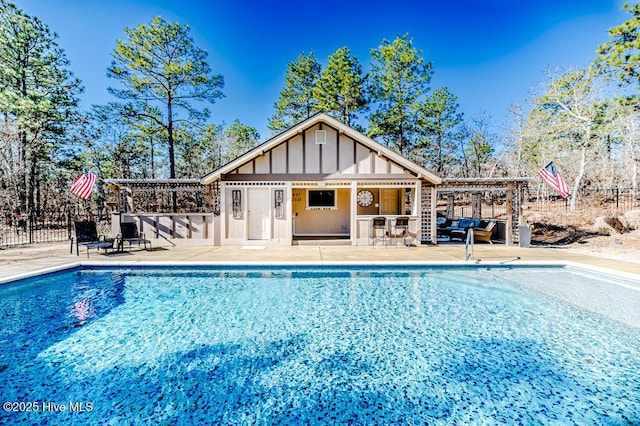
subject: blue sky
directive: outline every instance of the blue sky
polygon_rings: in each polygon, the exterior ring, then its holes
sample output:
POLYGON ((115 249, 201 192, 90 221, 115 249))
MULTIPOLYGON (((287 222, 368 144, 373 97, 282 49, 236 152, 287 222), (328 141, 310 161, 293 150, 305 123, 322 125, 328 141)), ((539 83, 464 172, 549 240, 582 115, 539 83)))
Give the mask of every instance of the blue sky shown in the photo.
POLYGON ((110 86, 118 87, 118 81, 107 78, 106 73, 116 41, 125 39, 124 28, 148 23, 158 14, 168 21, 189 25, 196 45, 208 51, 210 64, 214 72, 225 76, 225 97, 211 107, 213 122, 231 124, 237 117, 242 123, 257 127, 263 141, 271 135, 266 126, 284 82, 286 64, 302 52, 312 51, 325 66, 327 57, 337 49, 345 45, 360 59, 366 72, 369 68, 369 50, 378 46, 383 38, 391 40, 399 34, 409 33, 427 61, 432 61, 435 68, 431 88, 446 86, 458 97, 461 111, 469 118, 482 112, 488 113, 497 132, 507 123, 506 110, 515 101, 522 103, 531 96, 531 88, 543 81, 545 68, 559 66, 585 66, 594 56, 597 45, 608 40, 607 30, 631 17, 620 9, 624 0, 484 0, 379 2, 329 0, 322 2, 286 1, 206 0, 15 0, 15 4, 29 14, 40 18, 59 35, 59 43, 71 61, 71 69, 84 83, 83 108, 113 100, 106 90, 110 86))

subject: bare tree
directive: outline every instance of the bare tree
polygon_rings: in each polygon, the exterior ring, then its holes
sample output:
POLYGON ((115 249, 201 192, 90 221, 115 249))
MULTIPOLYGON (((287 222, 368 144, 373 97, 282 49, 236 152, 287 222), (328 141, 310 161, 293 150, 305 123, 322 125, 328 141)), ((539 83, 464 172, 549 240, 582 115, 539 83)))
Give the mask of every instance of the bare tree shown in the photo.
POLYGON ((619 158, 622 174, 629 177, 634 200, 638 200, 638 177, 640 158, 640 112, 637 108, 616 103, 612 108, 612 135, 619 138, 621 142, 621 150, 619 158))
POLYGON ((590 68, 564 71, 559 69, 547 72, 548 86, 545 94, 536 99, 535 104, 543 110, 549 113, 553 131, 551 137, 557 142, 563 143, 568 156, 557 161, 567 166, 575 163, 578 156, 578 166, 572 186, 571 209, 575 210, 577 195, 587 168, 589 153, 594 147, 598 141, 597 131, 601 123, 604 109, 604 103, 596 81, 596 73, 590 68))

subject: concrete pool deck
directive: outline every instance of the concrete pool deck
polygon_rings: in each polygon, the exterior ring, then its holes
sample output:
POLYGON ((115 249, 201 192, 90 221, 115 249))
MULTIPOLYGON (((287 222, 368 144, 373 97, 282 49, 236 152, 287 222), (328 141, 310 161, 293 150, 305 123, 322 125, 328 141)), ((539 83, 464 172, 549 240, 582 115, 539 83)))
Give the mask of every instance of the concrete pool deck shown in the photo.
POLYGON ((640 263, 616 260, 574 253, 564 248, 525 248, 500 245, 476 245, 474 251, 474 261, 464 262, 465 246, 460 244, 440 244, 436 246, 405 247, 392 245, 387 247, 320 245, 282 246, 263 246, 258 243, 250 246, 168 246, 154 247, 152 251, 134 249, 130 252, 104 254, 91 249, 89 259, 84 248, 79 255, 69 253, 69 243, 48 244, 43 248, 17 248, 0 250, 0 282, 9 277, 30 275, 38 271, 58 268, 73 264, 137 264, 150 262, 183 263, 239 263, 248 262, 281 263, 292 262, 319 263, 350 262, 365 263, 370 262, 399 263, 432 262, 481 264, 501 263, 513 265, 540 262, 575 264, 594 269, 605 269, 640 280, 640 263))

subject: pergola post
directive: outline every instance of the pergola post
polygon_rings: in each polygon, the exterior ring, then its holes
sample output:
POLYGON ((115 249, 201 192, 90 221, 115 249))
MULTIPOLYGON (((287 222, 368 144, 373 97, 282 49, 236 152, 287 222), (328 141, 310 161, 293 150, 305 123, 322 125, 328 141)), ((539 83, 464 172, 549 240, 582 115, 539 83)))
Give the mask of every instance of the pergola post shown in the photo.
POLYGON ((507 185, 507 192, 506 219, 505 242, 506 246, 512 245, 513 241, 513 185, 510 181, 507 185))
POLYGON ((431 242, 433 244, 437 244, 437 190, 436 186, 431 186, 431 207, 430 205, 431 212, 431 224, 430 222, 431 242))
POLYGON ((452 220, 454 217, 454 204, 455 196, 453 193, 449 193, 448 195, 447 193, 447 201, 446 210, 445 214, 446 218, 452 220))
POLYGON ((125 212, 135 212, 135 203, 133 191, 129 188, 125 186, 126 202, 126 207, 125 212))
POLYGON ((472 218, 475 219, 481 219, 482 217, 481 196, 481 194, 476 192, 472 194, 472 218))

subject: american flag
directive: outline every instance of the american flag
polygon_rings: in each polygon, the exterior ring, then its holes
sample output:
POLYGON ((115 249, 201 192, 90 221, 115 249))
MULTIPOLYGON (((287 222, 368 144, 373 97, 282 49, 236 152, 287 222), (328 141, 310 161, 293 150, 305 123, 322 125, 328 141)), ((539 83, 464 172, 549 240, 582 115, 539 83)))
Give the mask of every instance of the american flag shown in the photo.
POLYGON ((552 161, 547 164, 544 168, 539 171, 538 175, 542 178, 545 183, 558 192, 561 197, 566 198, 570 196, 571 192, 567 186, 566 183, 552 161))
POLYGON ((94 185, 96 179, 96 175, 89 171, 87 175, 83 173, 76 178, 73 183, 71 187, 71 192, 86 200, 88 200, 91 196, 93 191, 94 185))

